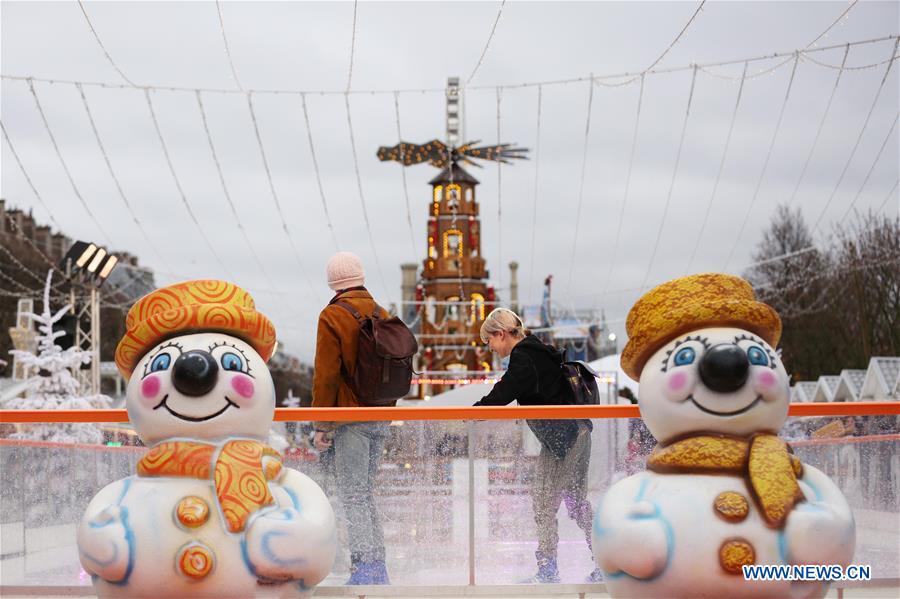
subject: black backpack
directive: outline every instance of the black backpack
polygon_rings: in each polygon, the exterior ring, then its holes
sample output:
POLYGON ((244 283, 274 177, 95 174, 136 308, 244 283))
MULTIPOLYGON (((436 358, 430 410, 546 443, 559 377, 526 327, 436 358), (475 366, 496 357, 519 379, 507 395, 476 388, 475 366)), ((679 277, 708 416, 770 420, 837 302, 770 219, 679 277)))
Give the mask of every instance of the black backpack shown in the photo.
POLYGON ((582 361, 563 361, 561 367, 563 376, 567 383, 572 395, 572 403, 576 405, 596 405, 600 403, 597 381, 599 374, 595 371, 586 363, 582 361))
POLYGON ((336 305, 352 314, 359 324, 358 348, 354 375, 350 376, 346 369, 342 367, 343 378, 361 404, 367 406, 385 406, 394 405, 397 400, 404 397, 409 391, 413 372, 412 360, 418 349, 416 338, 399 317, 382 318, 378 316, 381 309, 376 305, 375 313, 369 316, 363 316, 349 303, 332 301, 336 305))

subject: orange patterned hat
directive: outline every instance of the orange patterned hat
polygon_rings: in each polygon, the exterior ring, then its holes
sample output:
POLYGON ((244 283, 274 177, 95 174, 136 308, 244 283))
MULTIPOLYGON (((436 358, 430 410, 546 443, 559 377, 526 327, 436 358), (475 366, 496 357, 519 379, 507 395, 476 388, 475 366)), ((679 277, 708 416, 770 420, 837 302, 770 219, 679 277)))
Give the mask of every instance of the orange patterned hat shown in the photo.
POLYGON ((239 337, 251 345, 267 363, 272 354, 276 339, 275 328, 268 318, 256 311, 253 299, 246 291, 231 283, 217 280, 197 280, 178 283, 154 291, 141 298, 130 309, 126 318, 126 333, 117 346, 115 360, 121 374, 128 379, 138 362, 148 350, 164 339, 176 335, 204 331, 218 331, 239 337))
POLYGON ((621 367, 631 378, 638 380, 645 363, 657 350, 673 339, 699 328, 718 326, 731 326, 743 328, 758 335, 773 347, 779 342, 782 328, 780 317, 772 307, 756 300, 752 287, 746 280, 736 276, 718 273, 702 273, 669 281, 650 290, 637 301, 629 312, 626 322, 626 329, 629 339, 621 355, 621 367))

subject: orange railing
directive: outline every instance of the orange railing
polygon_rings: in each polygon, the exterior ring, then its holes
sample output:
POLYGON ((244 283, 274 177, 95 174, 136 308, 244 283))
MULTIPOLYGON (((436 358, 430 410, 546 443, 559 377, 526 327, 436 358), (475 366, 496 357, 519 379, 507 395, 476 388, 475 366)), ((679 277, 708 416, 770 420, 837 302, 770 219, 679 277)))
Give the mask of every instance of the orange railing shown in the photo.
MULTIPOLYGON (((404 420, 496 420, 590 418, 594 419, 613 418, 640 418, 638 405, 593 405, 588 406, 530 406, 474 407, 469 406, 435 407, 428 406, 416 407, 316 408, 276 408, 275 421, 381 421, 404 420)), ((129 422, 126 409, 106 409, 102 410, 0 410, 0 422, 10 423, 129 422)), ((836 403, 802 403, 790 404, 789 416, 857 416, 900 415, 900 402, 840 402, 836 403)))

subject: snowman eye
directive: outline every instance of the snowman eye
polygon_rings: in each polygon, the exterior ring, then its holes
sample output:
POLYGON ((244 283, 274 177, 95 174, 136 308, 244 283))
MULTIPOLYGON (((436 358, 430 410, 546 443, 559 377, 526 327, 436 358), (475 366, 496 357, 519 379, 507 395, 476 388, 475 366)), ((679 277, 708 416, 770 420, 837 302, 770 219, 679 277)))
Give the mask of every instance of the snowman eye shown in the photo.
POLYGON ((171 363, 171 356, 167 353, 161 353, 155 357, 152 361, 150 365, 150 372, 156 372, 166 370, 168 369, 171 363))
POLYGON ((766 352, 759 347, 755 346, 751 346, 747 351, 748 358, 751 364, 762 366, 769 366, 769 361, 766 352))
POLYGON ((222 355, 220 360, 224 370, 235 371, 243 371, 244 367, 244 363, 240 356, 231 352, 227 352, 222 355))
POLYGON ((691 347, 686 347, 681 349, 675 354, 674 359, 674 364, 677 366, 681 366, 688 365, 694 362, 696 357, 696 353, 691 347))

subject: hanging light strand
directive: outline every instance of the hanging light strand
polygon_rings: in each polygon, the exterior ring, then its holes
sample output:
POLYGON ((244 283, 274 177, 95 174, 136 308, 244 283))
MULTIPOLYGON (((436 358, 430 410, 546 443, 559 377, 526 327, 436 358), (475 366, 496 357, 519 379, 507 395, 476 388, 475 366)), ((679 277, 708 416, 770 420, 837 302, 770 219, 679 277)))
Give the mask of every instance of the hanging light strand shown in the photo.
POLYGON ((788 83, 785 95, 781 106, 773 135, 767 151, 765 159, 752 196, 746 210, 737 234, 724 264, 723 270, 727 270, 736 251, 756 202, 776 143, 792 88, 799 59, 799 55, 797 53, 788 83))
POLYGON ((609 287, 617 258, 626 207, 628 200, 631 180, 638 137, 644 88, 645 78, 642 76, 640 80, 640 85, 638 94, 634 125, 629 158, 629 163, 627 171, 623 195, 617 222, 617 227, 612 255, 603 289, 604 294, 609 287))
POLYGON ((374 240, 372 229, 368 214, 359 167, 350 107, 349 94, 344 96, 346 113, 351 146, 354 169, 362 212, 371 248, 378 272, 383 290, 387 296, 389 293, 389 289, 386 283, 374 240))
POLYGON ((137 215, 126 195, 120 181, 113 168, 108 154, 99 134, 94 118, 82 86, 77 85, 92 131, 111 178, 117 190, 119 196, 133 220, 134 223, 144 238, 148 245, 166 269, 171 271, 172 269, 163 256, 159 249, 150 237, 137 215))
POLYGON ((138 87, 132 80, 128 78, 117 64, 112 58, 110 54, 101 40, 88 15, 82 0, 78 0, 78 4, 90 30, 94 38, 107 60, 120 77, 132 87, 138 87))
POLYGON ((649 263, 641 284, 641 288, 646 288, 647 284, 655 259, 657 253, 668 212, 680 163, 681 155, 688 125, 695 86, 697 69, 694 69, 692 76, 687 104, 677 150, 675 162, 671 179, 664 206, 662 218, 659 225, 649 263))
MULTIPOLYGON (((742 77, 740 82, 728 132, 726 138, 723 151, 710 197, 707 203, 700 229, 696 236, 694 248, 688 263, 686 274, 690 274, 706 227, 717 192, 726 160, 742 96, 745 79, 742 77)), ((745 63, 743 73, 746 76, 747 64, 745 63)))
POLYGON ((318 189, 326 221, 333 243, 336 252, 340 249, 336 234, 330 215, 317 158, 306 100, 306 95, 302 93, 301 98, 302 108, 307 136, 318 189))
POLYGON ((407 220, 410 234, 412 256, 418 256, 416 248, 415 235, 412 221, 411 208, 406 175, 405 160, 405 152, 401 127, 399 100, 399 93, 394 93, 394 100, 395 118, 398 142, 400 149, 400 170, 405 203, 407 220))
MULTIPOLYGON (((812 147, 810 148, 794 189, 787 203, 788 207, 792 205, 804 178, 809 165, 816 148, 828 116, 844 71, 842 67, 838 72, 837 76, 813 141, 812 147)), ((843 56, 841 66, 845 65, 849 52, 849 45, 846 45, 843 56)))
POLYGON ((0 121, 0 129, 7 144, 15 160, 29 187, 37 200, 47 214, 49 219, 59 232, 62 228, 55 218, 52 210, 48 207, 43 198, 37 190, 31 178, 25 168, 9 137, 1 119, 0 121))
POLYGON ((876 155, 871 166, 868 170, 858 190, 850 204, 843 214, 839 222, 845 222, 849 214, 853 209, 874 170, 880 159, 886 146, 894 131, 900 116, 899 111, 892 120, 890 129, 888 131, 883 142, 876 155))
POLYGON ((575 218, 575 228, 572 243, 572 249, 569 264, 569 270, 566 291, 566 297, 570 293, 574 270, 574 265, 577 252, 577 245, 583 200, 587 158, 589 148, 592 108, 594 89, 593 78, 588 83, 588 95, 585 125, 581 166, 580 173, 578 197, 575 218))
POLYGON ((161 130, 152 100, 150 90, 143 90, 155 131, 164 155, 165 160, 180 198, 190 218, 204 243, 222 270, 232 280, 236 279, 226 266, 216 251, 202 227, 184 192, 180 181, 174 168, 167 145, 162 134, 161 130))
POLYGON ((489 35, 481 54, 475 67, 466 81, 466 86, 470 83, 481 66, 482 65, 488 49, 496 31, 497 26, 501 17, 506 0, 501 0, 500 5, 489 35))
MULTIPOLYGON (((867 128, 882 91, 895 61, 891 60, 888 64, 874 97, 871 105, 855 143, 835 185, 835 186, 816 220, 812 230, 817 231, 825 214, 828 210, 848 170, 867 128)), ((897 53, 897 49, 900 38, 896 38, 891 53, 892 58, 897 53)))
POLYGON ((242 92, 245 91, 239 79, 230 49, 226 33, 219 0, 216 0, 216 8, 225 52, 229 65, 233 79, 238 90, 242 92))
POLYGON ((83 207, 85 212, 101 234, 107 244, 111 244, 111 239, 97 219, 79 190, 63 157, 55 137, 51 129, 48 121, 32 81, 28 81, 28 85, 41 119, 52 145, 74 193, 83 207))
POLYGON ((258 122, 254 108, 252 98, 252 93, 247 93, 248 107, 260 155, 270 192, 282 225, 282 229, 290 244, 297 264, 313 298, 320 299, 319 294, 313 285, 304 265, 303 260, 291 234, 276 190, 262 139, 258 122))

